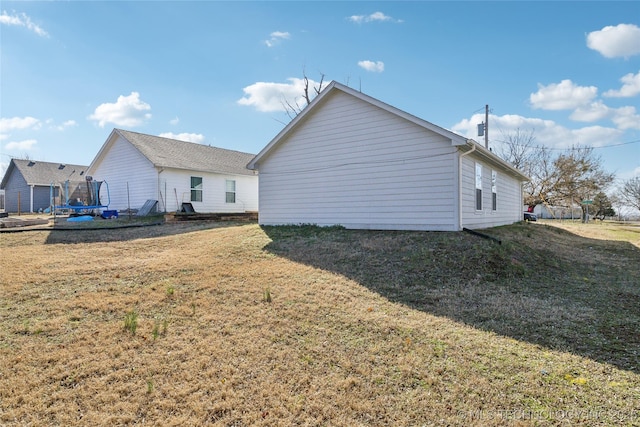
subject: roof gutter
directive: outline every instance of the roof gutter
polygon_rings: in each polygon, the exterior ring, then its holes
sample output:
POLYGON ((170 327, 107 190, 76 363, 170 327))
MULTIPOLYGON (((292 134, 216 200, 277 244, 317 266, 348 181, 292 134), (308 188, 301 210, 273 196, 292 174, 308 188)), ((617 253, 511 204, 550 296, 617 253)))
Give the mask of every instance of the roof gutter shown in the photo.
POLYGON ((459 161, 458 168, 458 221, 459 225, 458 230, 463 230, 462 219, 462 215, 463 211, 462 206, 462 194, 463 190, 462 181, 462 159, 463 157, 472 153, 476 150, 476 143, 472 140, 467 140, 467 144, 471 144, 471 150, 460 154, 458 158, 459 161))

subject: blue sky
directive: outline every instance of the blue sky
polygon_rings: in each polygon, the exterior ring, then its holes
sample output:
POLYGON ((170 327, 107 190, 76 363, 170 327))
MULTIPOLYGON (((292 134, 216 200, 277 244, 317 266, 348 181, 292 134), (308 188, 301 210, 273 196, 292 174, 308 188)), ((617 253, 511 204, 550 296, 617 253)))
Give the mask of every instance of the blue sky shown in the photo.
POLYGON ((605 169, 624 180, 640 174, 640 2, 505 2, 377 2, 113 1, 21 2, 3 1, 0 6, 0 175, 13 157, 89 165, 114 127, 180 139, 257 154, 290 120, 283 110, 283 100, 300 95, 303 70, 311 80, 335 80, 428 121, 479 141, 476 125, 483 121, 485 104, 490 106, 489 142, 495 148, 517 129, 534 134, 536 143, 558 150, 578 144, 592 147, 603 160, 605 169))

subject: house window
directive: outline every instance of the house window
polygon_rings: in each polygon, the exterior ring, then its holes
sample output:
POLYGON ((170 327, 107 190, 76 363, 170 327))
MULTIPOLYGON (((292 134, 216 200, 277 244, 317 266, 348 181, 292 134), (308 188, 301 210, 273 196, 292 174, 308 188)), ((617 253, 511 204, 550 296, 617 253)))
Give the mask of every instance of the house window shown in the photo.
POLYGON ((226 203, 235 203, 236 201, 236 181, 234 180, 226 180, 226 203))
POLYGON ((492 210, 495 211, 497 210, 497 172, 494 170, 492 170, 491 180, 492 200, 492 210))
POLYGON ((475 194, 476 210, 478 211, 482 210, 482 165, 476 162, 475 167, 475 187, 476 189, 475 194))
POLYGON ((203 177, 191 177, 191 202, 203 202, 203 177))

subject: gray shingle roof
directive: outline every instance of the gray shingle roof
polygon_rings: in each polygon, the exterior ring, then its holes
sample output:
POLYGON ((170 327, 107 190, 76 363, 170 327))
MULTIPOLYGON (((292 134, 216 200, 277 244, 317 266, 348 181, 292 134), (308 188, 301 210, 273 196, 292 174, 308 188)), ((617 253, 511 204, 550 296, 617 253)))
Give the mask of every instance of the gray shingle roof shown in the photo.
POLYGON ((24 178, 28 185, 42 185, 47 186, 53 183, 63 182, 69 179, 74 180, 83 180, 88 166, 27 160, 16 159, 12 159, 4 177, 2 183, 3 188, 14 168, 18 170, 24 178))
POLYGON ((127 140, 157 167, 163 167, 197 171, 243 175, 255 175, 253 171, 247 169, 246 165, 253 159, 254 155, 247 153, 200 144, 133 132, 120 129, 116 129, 117 133, 127 140))

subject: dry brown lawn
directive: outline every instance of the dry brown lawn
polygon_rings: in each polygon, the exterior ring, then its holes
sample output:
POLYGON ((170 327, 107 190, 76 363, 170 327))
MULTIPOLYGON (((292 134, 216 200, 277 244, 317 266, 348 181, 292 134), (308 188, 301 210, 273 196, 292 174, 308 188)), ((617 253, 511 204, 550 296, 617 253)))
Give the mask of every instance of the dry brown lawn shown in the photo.
POLYGON ((465 233, 428 233, 353 231, 307 227, 260 227, 254 224, 193 223, 106 230, 52 230, 0 234, 0 426, 87 426, 110 425, 194 426, 256 426, 605 425, 640 426, 640 336, 640 250, 629 243, 579 235, 542 224, 521 224, 487 231, 502 241, 502 245, 465 233))

